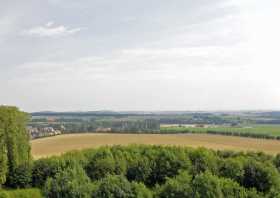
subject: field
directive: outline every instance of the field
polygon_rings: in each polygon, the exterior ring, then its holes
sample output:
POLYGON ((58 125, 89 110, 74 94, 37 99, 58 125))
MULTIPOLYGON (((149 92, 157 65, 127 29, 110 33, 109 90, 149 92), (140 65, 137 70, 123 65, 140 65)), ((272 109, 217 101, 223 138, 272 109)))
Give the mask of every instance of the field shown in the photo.
POLYGON ((36 160, 37 158, 60 154, 68 151, 75 150, 98 147, 106 145, 118 145, 141 144, 164 145, 188 146, 193 147, 204 147, 219 150, 251 151, 262 151, 271 154, 275 154, 280 152, 280 140, 269 140, 237 137, 217 135, 201 134, 171 134, 167 135, 153 134, 104 134, 88 133, 86 134, 75 134, 63 135, 39 139, 33 140, 31 141, 32 149, 32 154, 36 160))
POLYGON ((188 131, 196 133, 205 133, 208 131, 213 131, 227 133, 251 134, 260 135, 265 135, 273 137, 280 137, 280 125, 255 125, 243 126, 235 127, 225 126, 213 125, 209 125, 205 127, 201 127, 187 126, 189 125, 179 127, 178 125, 164 125, 166 126, 161 126, 161 131, 164 132, 168 132, 177 133, 184 132, 188 131))

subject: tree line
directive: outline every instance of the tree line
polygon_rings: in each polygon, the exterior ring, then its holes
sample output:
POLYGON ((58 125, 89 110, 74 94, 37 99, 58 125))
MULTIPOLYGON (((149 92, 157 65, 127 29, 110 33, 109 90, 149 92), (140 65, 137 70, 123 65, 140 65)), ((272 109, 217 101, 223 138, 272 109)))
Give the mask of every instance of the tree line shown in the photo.
POLYGON ((201 148, 196 149, 179 147, 151 146, 132 145, 130 146, 122 146, 104 147, 97 149, 92 149, 67 153, 59 157, 53 157, 36 160, 27 170, 18 172, 13 185, 20 188, 35 187, 41 189, 45 197, 57 198, 62 197, 72 198, 76 197, 113 198, 168 198, 172 197, 189 198, 258 198, 264 197, 271 198, 280 197, 280 155, 275 157, 261 153, 249 153, 225 151, 217 151, 201 148))

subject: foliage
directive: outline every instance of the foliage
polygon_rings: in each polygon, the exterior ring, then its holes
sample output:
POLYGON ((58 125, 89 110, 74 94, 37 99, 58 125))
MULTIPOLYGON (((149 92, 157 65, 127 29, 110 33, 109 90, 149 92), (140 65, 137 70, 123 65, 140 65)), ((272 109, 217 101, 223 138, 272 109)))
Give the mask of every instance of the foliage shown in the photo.
POLYGON ((31 188, 33 189, 24 189, 14 190, 10 190, 0 191, 0 198, 43 198, 43 197, 40 190, 35 188, 31 188))
POLYGON ((203 148, 200 148, 196 149, 191 152, 190 152, 189 156, 192 163, 192 171, 193 175, 196 175, 202 172, 209 171, 215 173, 217 172, 217 158, 212 151, 203 148))
POLYGON ((55 158, 49 158, 36 160, 33 165, 32 172, 32 182, 33 186, 40 187, 42 187, 47 179, 49 177, 53 177, 63 169, 63 166, 60 160, 54 157, 55 158))
POLYGON ((255 160, 248 160, 244 166, 244 173, 243 186, 247 188, 255 188, 260 192, 267 192, 273 187, 279 187, 280 183, 279 176, 277 173, 277 169, 270 163, 262 163, 255 160))
POLYGON ((32 179, 32 173, 31 168, 29 164, 22 164, 18 166, 14 169, 14 170, 9 176, 9 186, 15 188, 25 188, 30 186, 32 179))
POLYGON ((16 169, 23 164, 29 164, 31 160, 29 140, 29 136, 26 130, 26 124, 28 120, 28 117, 26 113, 19 111, 19 109, 15 107, 4 106, 0 106, 0 166, 0 184, 3 184, 7 177, 7 185, 14 186, 13 181, 11 180, 14 174, 16 169))
POLYGON ((148 180, 151 174, 152 170, 151 163, 149 159, 147 157, 143 156, 141 159, 137 159, 135 160, 128 166, 127 171, 126 177, 131 181, 143 182, 147 184, 149 183, 149 180, 148 180))
POLYGON ((223 196, 227 198, 246 198, 247 196, 246 189, 243 187, 242 187, 236 182, 230 179, 220 179, 220 184, 223 196))
POLYGON ((191 179, 192 179, 190 175, 186 172, 181 172, 179 175, 174 178, 168 178, 165 184, 161 186, 158 187, 157 193, 157 197, 160 198, 178 198, 176 197, 185 198, 191 198, 193 193, 192 194, 191 179))
POLYGON ((236 159, 232 158, 234 159, 229 159, 221 160, 219 163, 219 174, 220 176, 232 179, 240 183, 242 182, 244 175, 243 163, 242 162, 240 159, 236 159))
POLYGON ((86 167, 87 173, 92 180, 96 180, 104 178, 106 175, 110 174, 114 174, 116 165, 115 161, 111 152, 107 150, 103 150, 105 151, 102 151, 92 159, 91 159, 86 167))
POLYGON ((142 184, 133 182, 134 183, 130 183, 124 176, 116 176, 108 175, 108 176, 96 182, 93 192, 92 197, 101 198, 150 198, 152 197, 152 193, 142 184))
POLYGON ((117 198, 128 198, 133 197, 133 192, 132 188, 131 183, 122 176, 116 176, 108 175, 108 176, 102 179, 96 183, 96 187, 93 193, 93 196, 91 197, 106 198, 112 197, 117 198))
POLYGON ((91 189, 90 179, 88 178, 83 169, 79 166, 75 166, 75 167, 68 168, 65 170, 56 174, 54 178, 48 178, 44 187, 44 193, 46 197, 55 198, 67 197, 68 198, 86 198, 90 197, 91 189))
POLYGON ((167 177, 173 177, 177 175, 180 169, 181 170, 188 170, 190 167, 190 161, 186 154, 179 149, 166 149, 162 148, 155 156, 151 174, 149 180, 150 184, 153 185, 157 183, 161 184, 164 183, 167 177))
POLYGON ((222 198, 223 196, 220 184, 218 177, 215 176, 208 172, 207 172, 199 174, 195 177, 192 184, 193 188, 193 196, 199 198, 222 198))

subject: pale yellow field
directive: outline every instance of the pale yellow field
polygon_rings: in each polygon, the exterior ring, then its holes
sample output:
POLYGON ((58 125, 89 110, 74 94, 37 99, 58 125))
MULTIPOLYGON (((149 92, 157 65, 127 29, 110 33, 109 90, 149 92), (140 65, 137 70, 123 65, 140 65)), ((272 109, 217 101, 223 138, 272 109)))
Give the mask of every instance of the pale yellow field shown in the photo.
POLYGON ((36 158, 60 154, 68 151, 89 148, 94 148, 106 145, 118 145, 141 144, 171 145, 197 147, 204 147, 214 149, 221 150, 252 151, 262 151, 271 154, 280 153, 280 141, 237 137, 217 135, 197 134, 177 134, 171 135, 149 134, 104 134, 88 133, 86 134, 73 134, 44 138, 31 141, 32 149, 32 155, 36 158))

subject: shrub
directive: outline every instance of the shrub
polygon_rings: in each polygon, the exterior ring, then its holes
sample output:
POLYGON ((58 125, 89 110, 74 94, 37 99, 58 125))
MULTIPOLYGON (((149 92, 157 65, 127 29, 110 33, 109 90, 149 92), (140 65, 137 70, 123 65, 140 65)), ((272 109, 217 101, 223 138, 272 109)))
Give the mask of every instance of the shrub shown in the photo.
POLYGON ((54 177, 58 172, 62 171, 63 167, 60 160, 56 158, 48 158, 46 159, 40 159, 35 161, 33 165, 32 174, 32 182, 33 186, 40 187, 42 187, 45 183, 48 177, 54 177))
POLYGON ((25 188, 30 186, 32 178, 32 173, 30 164, 22 164, 15 168, 13 172, 10 174, 9 175, 9 186, 15 188, 25 188))

